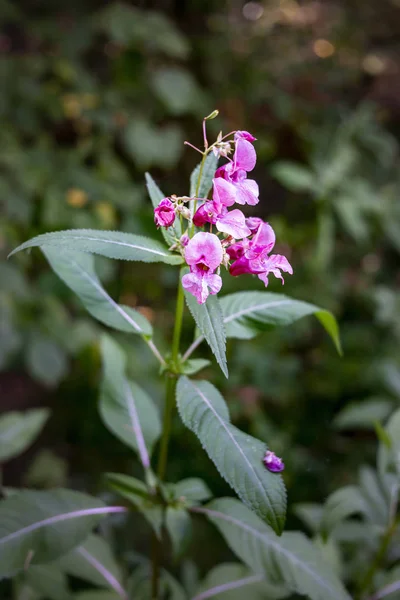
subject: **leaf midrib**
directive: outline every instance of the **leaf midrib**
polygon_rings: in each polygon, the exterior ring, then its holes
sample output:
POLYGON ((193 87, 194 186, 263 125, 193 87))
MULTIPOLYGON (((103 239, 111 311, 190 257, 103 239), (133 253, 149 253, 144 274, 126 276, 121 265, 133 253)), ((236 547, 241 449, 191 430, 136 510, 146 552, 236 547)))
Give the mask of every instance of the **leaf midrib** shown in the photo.
POLYGON ((317 573, 310 568, 307 563, 301 562, 296 555, 295 555, 281 546, 273 542, 269 537, 267 538, 261 533, 252 527, 244 523, 239 520, 220 512, 202 507, 192 507, 190 510, 194 512, 199 512, 207 515, 211 515, 231 523, 249 532, 256 537, 261 540, 262 543, 267 546, 271 546, 278 552, 286 556, 288 560, 289 560, 296 564, 301 565, 304 570, 317 582, 340 600, 342 600, 343 596, 337 596, 334 589, 329 585, 326 584, 325 580, 320 578, 317 573))
POLYGON ((89 281, 93 286, 116 310, 128 323, 132 325, 135 330, 142 334, 144 333, 140 326, 136 324, 134 320, 127 314, 117 302, 115 302, 95 279, 73 259, 69 257, 69 261, 73 264, 85 279, 89 281))
POLYGON ((275 301, 276 302, 263 303, 258 305, 254 305, 245 308, 224 318, 224 322, 225 324, 230 322, 243 316, 253 312, 256 312, 265 308, 275 308, 276 306, 280 306, 285 304, 289 304, 293 302, 292 300, 288 299, 289 300, 275 301))
MULTIPOLYGON (((70 240, 84 240, 93 241, 124 246, 140 250, 162 256, 167 257, 171 256, 167 253, 162 252, 153 248, 148 248, 144 246, 137 245, 130 243, 119 241, 106 239, 102 238, 98 238, 86 236, 68 236, 63 239, 70 240)), ((153 244, 157 242, 152 241, 153 244)), ((46 246, 46 243, 42 244, 46 246)))
POLYGON ((230 423, 228 423, 221 417, 201 391, 192 381, 188 380, 200 397, 212 412, 225 430, 233 442, 235 447, 239 450, 239 452, 243 457, 251 472, 254 478, 257 483, 257 487, 261 490, 263 495, 266 499, 269 505, 269 507, 272 511, 270 500, 266 491, 263 486, 261 481, 258 475, 253 466, 247 457, 231 432, 229 428, 230 423))

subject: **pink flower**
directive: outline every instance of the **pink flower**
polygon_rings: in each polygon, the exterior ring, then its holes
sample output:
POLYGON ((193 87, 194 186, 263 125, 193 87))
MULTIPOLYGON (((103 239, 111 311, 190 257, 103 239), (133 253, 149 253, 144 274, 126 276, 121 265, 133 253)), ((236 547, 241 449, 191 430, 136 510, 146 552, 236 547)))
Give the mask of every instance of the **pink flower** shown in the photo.
POLYGON ((222 284, 222 280, 220 276, 214 273, 221 263, 223 258, 223 251, 220 241, 216 235, 204 232, 199 232, 190 240, 185 249, 185 259, 190 268, 190 273, 182 276, 182 284, 184 288, 196 297, 197 301, 201 304, 205 303, 209 294, 217 294, 221 288, 222 284))
POLYGON ((286 257, 279 255, 269 255, 275 244, 275 234, 272 228, 269 224, 265 223, 258 228, 256 233, 251 240, 244 240, 227 249, 228 253, 234 260, 230 268, 230 272, 234 277, 246 273, 257 274, 260 280, 262 280, 266 287, 268 284, 268 276, 271 272, 275 277, 279 278, 284 282, 281 271, 292 274, 293 270, 286 257))
POLYGON ((216 225, 216 228, 221 232, 229 235, 236 239, 240 239, 248 236, 251 234, 251 230, 247 226, 244 214, 238 208, 230 211, 221 203, 215 200, 204 202, 196 212, 193 218, 194 224, 198 227, 202 227, 206 222, 216 225))
POLYGON ((174 223, 175 219, 175 210, 174 205, 168 198, 164 198, 154 210, 154 220, 157 228, 162 227, 170 227, 174 223))
POLYGON ((256 163, 256 152, 251 142, 255 139, 247 132, 236 132, 235 137, 236 146, 232 161, 217 169, 213 182, 214 186, 214 195, 217 194, 220 201, 226 206, 230 206, 235 203, 243 204, 256 205, 259 201, 259 191, 258 184, 253 180, 247 178, 247 172, 252 171, 256 163))
POLYGON ((276 456, 274 452, 268 450, 265 454, 263 461, 264 464, 267 469, 272 472, 282 472, 286 466, 280 457, 276 456))

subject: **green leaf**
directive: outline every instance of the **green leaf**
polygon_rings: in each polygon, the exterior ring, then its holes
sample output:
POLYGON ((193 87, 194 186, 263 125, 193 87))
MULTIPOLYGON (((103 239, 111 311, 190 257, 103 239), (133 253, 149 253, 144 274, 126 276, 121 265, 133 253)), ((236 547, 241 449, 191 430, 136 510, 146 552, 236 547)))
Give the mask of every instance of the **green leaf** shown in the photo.
MULTIPOLYGON (((128 592, 129 598, 136 600, 149 600, 153 597, 151 587, 151 568, 150 564, 143 564, 135 570, 128 583, 128 592)), ((168 600, 187 600, 187 597, 179 582, 178 582, 165 570, 161 568, 159 581, 160 587, 160 598, 168 598, 168 600)))
POLYGON ((384 421, 390 413, 392 408, 392 402, 386 399, 373 398, 360 402, 351 403, 345 406, 336 416, 333 421, 333 426, 337 429, 341 430, 354 429, 369 429, 373 430, 375 421, 384 421))
POLYGON ((157 503, 157 498, 152 496, 144 483, 137 479, 127 475, 115 473, 107 473, 106 476, 109 487, 133 504, 142 514, 153 529, 157 536, 161 539, 163 520, 163 509, 162 505, 157 503))
POLYGON ((123 599, 126 595, 121 585, 122 577, 121 571, 113 555, 110 547, 106 540, 99 535, 91 534, 86 540, 84 544, 76 548, 62 557, 57 561, 57 565, 66 573, 75 577, 80 578, 97 586, 110 588, 116 591, 123 599))
POLYGON ((242 432, 230 423, 228 409, 224 400, 216 388, 206 381, 192 381, 185 377, 180 377, 177 387, 177 401, 179 413, 185 425, 194 432, 221 475, 232 487, 244 503, 270 524, 277 533, 281 533, 284 525, 286 506, 286 493, 282 478, 279 474, 269 472, 263 464, 262 460, 267 448, 266 444, 242 432))
POLYGON ((192 529, 191 524, 191 517, 185 508, 181 507, 174 507, 170 506, 166 508, 165 519, 165 526, 168 532, 171 541, 173 558, 176 560, 183 555, 188 545, 190 538, 192 529))
POLYGON ((302 165, 286 161, 281 161, 275 164, 271 169, 271 174, 284 186, 292 192, 299 192, 312 191, 315 183, 315 177, 314 173, 302 165))
MULTIPOLYGON (((185 290, 185 296, 186 302, 198 328, 209 345, 224 375, 228 378, 228 371, 226 359, 226 341, 222 310, 217 296, 213 295, 209 296, 205 304, 199 304, 194 296, 185 290)), ((185 274, 186 269, 182 270, 185 274)))
POLYGON ((227 338, 251 339, 261 332, 273 326, 289 325, 303 317, 313 314, 317 317, 332 339, 339 353, 341 354, 341 347, 337 323, 333 315, 329 312, 309 303, 293 299, 284 295, 268 292, 247 291, 231 294, 223 297, 220 302, 224 317, 227 338))
POLYGON ((116 342, 110 337, 104 334, 101 340, 101 347, 103 362, 103 376, 99 406, 100 414, 105 425, 113 433, 123 442, 137 452, 145 470, 150 469, 150 462, 149 455, 161 432, 161 425, 159 415, 150 397, 138 385, 127 379, 125 375, 126 363, 126 356, 116 342))
POLYGON ((400 479, 400 409, 398 409, 390 418, 385 429, 388 436, 391 441, 391 448, 388 448, 386 444, 380 443, 378 451, 378 456, 377 460, 379 473, 383 474, 391 470, 395 472, 400 479))
POLYGON ((321 558, 320 554, 311 542, 302 534, 298 532, 285 532, 281 537, 277 537, 272 530, 253 513, 238 501, 230 498, 223 498, 211 502, 206 508, 200 507, 191 510, 205 514, 218 529, 225 539, 233 552, 256 573, 263 575, 267 581, 287 587, 290 591, 307 596, 313 600, 350 600, 350 596, 331 569, 321 558))
POLYGON ((211 498, 212 494, 205 482, 198 478, 187 478, 175 484, 169 484, 169 488, 173 491, 174 498, 187 505, 197 504, 211 498))
POLYGON ((38 380, 45 385, 51 387, 55 387, 66 376, 68 369, 68 360, 65 350, 49 336, 42 335, 36 331, 30 338, 25 349, 25 358, 26 366, 31 376, 38 380))
POLYGON ((292 508, 293 512, 299 519, 303 521, 305 525, 309 528, 312 533, 316 533, 320 530, 320 526, 324 508, 322 504, 312 503, 296 503, 292 508))
POLYGON ((225 563, 217 566, 210 572, 209 572, 192 600, 205 600, 208 598, 217 598, 223 600, 243 600, 243 598, 250 600, 275 600, 289 596, 288 590, 281 586, 277 586, 267 582, 263 575, 256 574, 247 567, 239 563, 225 563))
MULTIPOLYGON (((41 599, 43 597, 50 600, 70 600, 71 596, 71 593, 68 588, 68 583, 66 575, 52 563, 51 565, 46 565, 30 566, 23 575, 23 582, 40 595, 41 599)), ((20 595, 19 598, 23 598, 25 596, 20 595)))
POLYGON ((209 360, 205 359, 191 359, 184 362, 181 368, 181 373, 187 375, 193 375, 197 373, 211 364, 209 360))
POLYGON ((152 326, 145 317, 130 307, 118 304, 106 292, 96 274, 94 266, 94 257, 83 252, 63 251, 53 247, 43 246, 42 250, 52 268, 70 289, 76 293, 90 314, 101 322, 120 331, 150 336, 152 335, 152 326))
POLYGON ((77 545, 81 544, 90 532, 98 523, 102 515, 114 512, 121 512, 125 509, 118 507, 107 507, 96 498, 70 490, 59 489, 51 491, 22 491, 0 502, 0 577, 8 577, 25 568, 28 563, 33 565, 49 562, 68 552, 77 545))
POLYGON ((190 177, 190 196, 196 196, 200 198, 207 198, 212 186, 212 182, 218 165, 218 159, 212 152, 207 155, 204 163, 198 194, 196 194, 201 163, 198 164, 193 171, 190 177))
POLYGON ((43 408, 38 408, 24 412, 18 412, 14 411, 3 414, 0 418, 0 462, 2 463, 22 453, 32 444, 43 428, 50 415, 50 410, 43 408))
POLYGON ((329 496, 325 504, 320 525, 321 530, 324 534, 328 534, 342 521, 355 514, 365 514, 367 511, 366 503, 360 490, 357 486, 351 485, 339 489, 329 496))
POLYGON ((87 591, 81 592, 73 596, 73 600, 121 600, 121 596, 118 594, 110 591, 100 590, 91 590, 87 591))
POLYGON ((11 252, 10 256, 22 250, 33 247, 51 246, 66 250, 80 251, 104 256, 113 259, 132 261, 155 262, 161 262, 173 265, 181 264, 183 260, 180 256, 170 253, 164 245, 149 238, 124 232, 83 229, 75 229, 48 233, 37 236, 24 243, 11 252))
MULTIPOLYGON (((154 208, 156 208, 160 202, 165 196, 149 173, 145 172, 146 186, 154 208)), ((174 225, 172 227, 168 228, 161 227, 161 232, 168 246, 171 246, 174 242, 174 237, 180 237, 181 234, 179 220, 176 220, 174 225)))
POLYGON ((173 115, 180 115, 192 112, 196 113, 201 108, 202 100, 202 92, 193 76, 188 71, 178 67, 163 67, 152 72, 150 81, 155 93, 173 115))

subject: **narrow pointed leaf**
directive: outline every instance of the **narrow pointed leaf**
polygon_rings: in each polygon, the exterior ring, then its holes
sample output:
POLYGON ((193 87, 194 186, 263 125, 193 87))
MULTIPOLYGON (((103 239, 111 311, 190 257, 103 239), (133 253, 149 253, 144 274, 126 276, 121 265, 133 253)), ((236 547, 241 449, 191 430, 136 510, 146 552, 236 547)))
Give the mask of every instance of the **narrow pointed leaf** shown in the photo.
POLYGON ((98 523, 102 516, 108 513, 125 511, 120 507, 108 507, 96 498, 70 490, 59 489, 51 491, 42 492, 36 491, 25 491, 15 494, 0 502, 0 578, 11 576, 24 568, 28 564, 40 564, 52 561, 82 543, 90 532, 98 523))
POLYGON ((278 474, 269 472, 264 466, 262 460, 267 447, 264 443, 242 432, 230 423, 228 410, 224 400, 216 388, 206 381, 192 381, 185 377, 181 377, 178 382, 177 391, 178 410, 184 424, 196 434, 202 445, 222 476, 232 487, 244 503, 270 524, 276 532, 281 533, 284 525, 286 506, 286 494, 282 477, 278 474))
POLYGON ((170 484, 169 486, 173 493, 175 499, 186 504, 197 504, 203 501, 209 500, 212 496, 211 491, 203 480, 198 478, 187 478, 175 484, 170 484))
POLYGON ((218 165, 218 159, 212 152, 206 157, 199 186, 198 194, 196 194, 200 170, 201 163, 198 164, 193 171, 190 178, 190 196, 196 196, 200 198, 206 198, 212 186, 212 182, 218 165))
POLYGON ((175 254, 170 253, 164 245, 149 238, 133 234, 115 231, 109 231, 85 229, 75 229, 48 233, 37 236, 17 247, 11 254, 33 247, 51 246, 60 248, 64 250, 75 250, 104 256, 113 259, 132 261, 155 262, 162 262, 174 265, 182 263, 182 258, 175 254))
POLYGON ((50 411, 44 408, 40 408, 22 412, 11 411, 5 414, 0 417, 0 462, 4 462, 20 454, 32 444, 41 431, 50 415, 50 411))
POLYGON ((351 600, 349 595, 329 565, 324 562, 312 542, 299 532, 288 532, 279 537, 264 523, 257 516, 238 501, 230 498, 224 498, 213 501, 206 507, 193 508, 192 511, 205 514, 218 529, 225 539, 233 552, 256 573, 264 575, 268 582, 287 587, 292 592, 304 595, 312 600, 351 600))
POLYGON ((57 565, 66 573, 75 577, 80 578, 97 586, 113 589, 121 598, 127 598, 126 593, 121 585, 122 575, 119 567, 106 540, 99 535, 91 534, 82 545, 76 548, 66 555, 62 557, 57 561, 57 565))
POLYGON ((337 490, 329 496, 324 506, 320 527, 323 533, 328 534, 334 529, 336 525, 355 514, 367 514, 367 505, 359 488, 354 485, 349 485, 337 490))
POLYGON ((150 468, 150 462, 149 455, 160 434, 161 426, 158 413, 150 397, 136 384, 125 377, 126 358, 120 347, 108 335, 103 335, 101 345, 103 361, 103 378, 99 406, 100 414, 104 423, 111 432, 127 445, 137 451, 145 470, 150 468))
POLYGON ((231 294, 221 298, 220 302, 224 317, 227 338, 251 339, 261 332, 272 326, 289 325, 301 318, 312 314, 316 316, 331 337, 339 353, 341 353, 341 347, 337 322, 331 313, 312 304, 290 298, 281 294, 266 292, 247 291, 231 294))
POLYGON ((214 295, 209 296, 205 304, 199 304, 193 295, 185 291, 185 298, 190 311, 198 328, 209 345, 224 375, 228 378, 228 371, 226 359, 226 341, 225 330, 222 311, 218 298, 214 295))
POLYGON ((219 565, 209 572, 199 588, 198 592, 192 600, 205 600, 209 598, 215 598, 223 600, 242 600, 246 598, 250 600, 275 600, 286 597, 291 593, 282 586, 278 586, 268 583, 265 579, 263 575, 256 574, 243 564, 237 563, 224 563, 219 565))
POLYGON ((65 251, 54 247, 44 246, 42 250, 52 268, 70 289, 76 293, 90 314, 101 322, 118 330, 143 335, 152 336, 152 326, 145 317, 130 307, 118 304, 106 292, 96 274, 94 267, 94 257, 83 252, 65 251))

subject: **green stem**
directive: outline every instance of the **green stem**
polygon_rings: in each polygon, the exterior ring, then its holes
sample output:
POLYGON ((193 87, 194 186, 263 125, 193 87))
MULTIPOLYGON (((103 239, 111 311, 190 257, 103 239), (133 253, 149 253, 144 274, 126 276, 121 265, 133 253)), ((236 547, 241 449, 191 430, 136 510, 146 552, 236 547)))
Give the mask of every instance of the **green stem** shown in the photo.
POLYGON ((397 529, 398 521, 394 520, 388 528, 383 536, 375 558, 366 574, 365 578, 360 586, 358 598, 362 598, 365 593, 369 592, 371 586, 373 582, 373 579, 377 571, 380 567, 385 557, 390 543, 393 535, 397 529))
MULTIPOLYGON (((184 308, 184 292, 179 278, 174 328, 171 352, 171 370, 167 371, 166 376, 166 391, 162 434, 159 455, 157 473, 160 482, 164 479, 166 471, 168 455, 169 442, 171 431, 173 411, 175 404, 175 396, 176 380, 178 369, 180 342, 184 308)), ((153 600, 158 600, 159 592, 159 568, 160 546, 157 537, 153 533, 152 548, 152 596, 153 600)))
MULTIPOLYGON (((193 208, 193 216, 196 212, 197 208, 197 198, 199 194, 201 181, 206 158, 208 153, 206 150, 203 154, 202 159, 200 165, 199 174, 196 187, 195 194, 195 198, 193 208)), ((192 223, 191 232, 191 236, 193 236, 195 228, 193 221, 192 223)))

